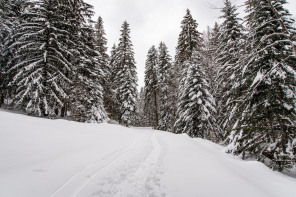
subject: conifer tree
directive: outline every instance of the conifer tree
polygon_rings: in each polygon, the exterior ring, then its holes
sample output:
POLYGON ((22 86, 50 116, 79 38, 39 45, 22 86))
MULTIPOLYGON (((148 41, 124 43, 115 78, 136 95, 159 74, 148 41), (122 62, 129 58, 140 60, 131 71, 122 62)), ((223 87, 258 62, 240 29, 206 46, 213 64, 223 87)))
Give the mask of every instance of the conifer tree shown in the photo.
POLYGON ((108 70, 108 65, 107 65, 109 57, 107 53, 107 43, 106 34, 104 28, 102 16, 101 18, 100 15, 95 26, 95 40, 96 42, 95 47, 96 45, 96 50, 100 53, 103 58, 104 64, 102 65, 104 69, 108 70))
POLYGON ((218 80, 219 70, 219 64, 217 63, 218 55, 219 57, 219 52, 218 47, 219 49, 220 39, 219 39, 221 32, 221 28, 220 26, 216 21, 215 24, 211 32, 211 36, 209 41, 211 57, 212 62, 213 62, 211 75, 213 75, 213 80, 210 87, 211 87, 211 91, 212 95, 215 95, 215 99, 217 97, 216 95, 218 90, 217 89, 219 84, 218 80))
POLYGON ((159 116, 158 98, 159 94, 157 77, 158 73, 157 74, 158 58, 158 53, 154 45, 149 50, 147 56, 145 68, 145 80, 144 78, 145 84, 145 112, 148 117, 149 117, 150 123, 153 127, 155 130, 158 126, 159 116))
POLYGON ((236 91, 236 87, 239 82, 238 78, 240 71, 240 66, 239 61, 243 51, 242 50, 244 41, 244 37, 243 33, 244 29, 240 22, 242 20, 238 16, 237 10, 236 6, 231 4, 230 0, 224 0, 224 7, 222 10, 223 15, 221 16, 224 20, 220 27, 219 46, 217 50, 219 55, 217 57, 218 75, 216 95, 217 100, 218 114, 218 118, 219 125, 222 130, 227 130, 231 126, 232 116, 232 109, 237 105, 235 101, 237 100, 238 94, 236 91))
POLYGON ((209 86, 205 76, 205 72, 204 68, 201 64, 201 58, 199 52, 195 51, 191 59, 185 62, 187 64, 188 70, 186 78, 184 80, 184 87, 180 94, 177 111, 178 118, 175 124, 176 129, 176 133, 186 133, 192 137, 198 137, 206 139, 215 139, 216 132, 216 128, 215 115, 215 102, 213 97, 209 91, 209 86))
POLYGON ((6 43, 5 42, 5 41, 9 35, 9 33, 11 29, 10 25, 9 27, 10 21, 8 16, 9 14, 7 13, 11 11, 10 1, 6 2, 5 1, 1 1, 0 4, 0 107, 4 102, 5 96, 5 92, 7 80, 5 80, 6 76, 5 75, 5 71, 7 66, 7 62, 6 57, 7 59, 7 54, 5 54, 6 49, 8 48, 6 43))
MULTIPOLYGON (((202 44, 202 40, 201 35, 198 31, 197 28, 198 25, 196 21, 192 16, 189 10, 187 8, 186 14, 183 19, 181 23, 181 31, 179 35, 178 42, 176 49, 175 64, 176 73, 181 73, 185 72, 186 75, 186 69, 187 69, 183 63, 191 58, 192 54, 197 48, 201 48, 202 44)), ((178 79, 182 78, 182 76, 179 76, 178 79)))
MULTIPOLYGON (((176 53, 174 67, 174 77, 173 77, 175 80, 174 84, 175 90, 172 91, 175 93, 174 103, 177 103, 180 98, 181 91, 184 89, 183 84, 185 83, 185 79, 187 75, 188 65, 189 64, 183 64, 190 59, 192 55, 195 50, 201 50, 202 46, 202 41, 201 34, 198 32, 197 27, 198 25, 195 19, 193 19, 191 14, 189 10, 187 8, 186 14, 183 19, 181 23, 181 31, 179 35, 178 42, 176 49, 176 53)), ((174 112, 175 116, 174 118, 175 120, 179 117, 176 117, 177 113, 176 112, 177 110, 175 106, 174 112)))
POLYGON ((116 95, 119 105, 120 103, 119 114, 119 122, 125 125, 128 126, 132 124, 132 117, 136 111, 137 91, 137 78, 136 67, 134 57, 133 47, 132 43, 130 39, 130 31, 129 24, 125 21, 122 26, 121 35, 117 49, 115 65, 116 71, 116 75, 114 78, 118 85, 116 88, 116 95))
POLYGON ((100 80, 104 74, 102 67, 104 67, 100 63, 102 58, 101 54, 95 50, 94 41, 94 33, 91 26, 85 25, 86 26, 81 28, 81 35, 80 58, 79 65, 76 65, 74 84, 74 86, 71 97, 74 98, 72 106, 73 109, 72 114, 74 120, 81 122, 103 122, 107 120, 107 116, 104 108, 103 99, 103 89, 101 85, 102 81, 100 80))
POLYGON ((213 72, 214 74, 214 66, 213 61, 214 57, 212 53, 210 44, 211 34, 211 28, 208 26, 206 31, 204 31, 202 37, 203 35, 203 49, 201 50, 202 54, 202 64, 204 65, 205 69, 206 76, 207 76, 210 88, 212 91, 212 81, 213 83, 215 76, 214 78, 213 72))
POLYGON ((216 95, 215 94, 217 90, 217 76, 219 68, 217 62, 218 53, 219 39, 220 31, 220 27, 217 22, 216 22, 212 30, 209 26, 207 30, 204 34, 203 38, 203 42, 202 59, 203 65, 205 66, 206 76, 207 76, 210 88, 210 91, 212 95, 216 95))
POLYGON ((145 112, 145 91, 143 87, 142 87, 140 91, 137 104, 138 104, 137 111, 138 109, 138 116, 137 121, 138 119, 138 124, 137 126, 145 127, 150 126, 149 121, 147 117, 147 114, 145 112))
POLYGON ((67 96, 63 88, 63 84, 71 81, 64 72, 71 72, 72 64, 68 61, 66 57, 71 56, 71 52, 65 48, 65 42, 70 42, 67 38, 67 32, 60 28, 61 22, 63 19, 61 13, 58 9, 59 2, 55 0, 48 0, 44 1, 32 1, 30 7, 26 9, 22 16, 23 20, 17 35, 16 33, 17 42, 12 46, 18 49, 14 58, 15 64, 9 71, 12 72, 17 72, 10 85, 16 87, 16 95, 14 98, 14 103, 15 107, 23 109, 30 113, 41 116, 54 115, 56 110, 55 109, 63 106, 63 99, 67 96))
POLYGON ((173 99, 174 95, 172 94, 173 88, 174 90, 173 83, 173 73, 172 60, 170 55, 169 54, 167 47, 164 42, 161 42, 158 49, 159 53, 158 57, 157 74, 157 89, 159 92, 159 122, 158 129, 161 130, 168 131, 172 131, 174 122, 173 110, 174 102, 173 104, 173 99))
POLYGON ((15 48, 11 47, 15 40, 14 35, 17 33, 18 27, 21 21, 21 15, 23 11, 28 4, 28 3, 23 0, 12 0, 8 1, 1 1, 0 4, 0 106, 4 103, 4 99, 12 96, 12 88, 7 86, 12 79, 12 78, 15 73, 7 73, 13 63, 12 61, 15 53, 15 48))
POLYGON ((248 14, 246 18, 249 31, 248 36, 248 42, 247 54, 243 61, 244 63, 242 71, 240 89, 243 90, 240 98, 241 102, 237 110, 236 121, 231 132, 228 133, 228 151, 240 155, 244 158, 253 157, 276 169, 280 170, 295 167, 296 143, 296 110, 295 104, 296 99, 295 92, 296 88, 295 79, 295 71, 296 60, 291 40, 294 39, 291 35, 295 35, 296 29, 292 26, 293 22, 288 11, 282 7, 287 2, 284 0, 247 0, 246 5, 248 14), (273 9, 279 14, 277 17, 273 9))
MULTIPOLYGON (((99 64, 100 64, 104 73, 101 77, 100 82, 103 88, 104 92, 104 103, 106 110, 110 109, 112 104, 111 102, 112 98, 111 81, 110 82, 111 71, 109 65, 109 57, 107 53, 107 39, 105 38, 106 34, 105 32, 102 17, 101 19, 100 15, 95 26, 95 39, 96 43, 95 45, 97 50, 101 56, 99 64)), ((110 114, 110 111, 107 112, 110 114)))
POLYGON ((72 51, 75 56, 70 59, 73 66, 72 71, 74 75, 70 77, 73 82, 66 87, 69 93, 68 102, 70 106, 71 115, 74 120, 82 122, 102 122, 108 119, 107 118, 103 103, 103 91, 102 87, 104 75, 103 69, 104 65, 106 66, 107 62, 104 58, 99 50, 97 43, 97 37, 95 37, 95 33, 91 25, 92 25, 91 16, 93 15, 92 6, 81 0, 75 0, 73 1, 64 1, 61 7, 65 14, 65 16, 72 19, 65 25, 65 29, 72 33, 68 36, 75 42, 67 44, 68 49, 72 51))
POLYGON ((111 99, 107 102, 106 103, 106 111, 107 111, 109 116, 111 119, 119 121, 120 119, 120 104, 118 100, 116 95, 117 89, 119 86, 120 85, 118 80, 117 79, 117 74, 119 73, 120 69, 120 64, 117 63, 117 45, 116 47, 115 43, 111 49, 111 54, 109 60, 110 76, 108 77, 110 82, 110 91, 108 97, 111 99))
POLYGON ((209 44, 210 46, 210 52, 214 53, 213 54, 213 59, 215 59, 216 61, 217 55, 217 54, 219 43, 220 42, 219 39, 221 32, 220 28, 221 29, 220 25, 216 22, 215 23, 215 24, 211 31, 210 36, 209 44))
POLYGON ((74 104, 77 103, 74 99, 73 95, 77 86, 78 76, 82 74, 77 72, 80 68, 81 64, 84 54, 83 56, 84 47, 87 47, 84 41, 81 36, 83 34, 82 29, 85 28, 86 23, 91 22, 90 19, 93 15, 92 6, 86 3, 82 0, 59 0, 59 5, 58 10, 60 13, 55 14, 60 14, 63 20, 60 21, 60 26, 66 33, 66 38, 68 38, 64 40, 66 50, 72 53, 66 57, 67 61, 71 63, 72 67, 70 72, 65 71, 65 76, 71 80, 67 82, 62 84, 62 87, 65 91, 66 95, 63 101, 63 105, 60 111, 61 116, 74 115, 73 111, 77 111, 74 104))

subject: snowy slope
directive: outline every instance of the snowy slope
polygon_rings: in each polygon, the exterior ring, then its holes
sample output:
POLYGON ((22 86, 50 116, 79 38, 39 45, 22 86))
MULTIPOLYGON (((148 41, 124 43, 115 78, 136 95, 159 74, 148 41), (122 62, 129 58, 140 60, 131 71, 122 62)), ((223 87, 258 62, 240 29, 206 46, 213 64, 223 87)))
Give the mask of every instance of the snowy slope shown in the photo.
POLYGON ((30 117, 23 115, 0 111, 0 197, 46 197, 97 196, 101 197, 108 196, 123 196, 198 197, 251 197, 296 197, 296 179, 272 171, 259 162, 249 161, 243 161, 230 155, 223 153, 223 148, 208 141, 190 138, 185 135, 175 135, 167 132, 155 131, 145 128, 127 128, 116 125, 102 124, 84 124, 61 120, 51 120, 30 117))

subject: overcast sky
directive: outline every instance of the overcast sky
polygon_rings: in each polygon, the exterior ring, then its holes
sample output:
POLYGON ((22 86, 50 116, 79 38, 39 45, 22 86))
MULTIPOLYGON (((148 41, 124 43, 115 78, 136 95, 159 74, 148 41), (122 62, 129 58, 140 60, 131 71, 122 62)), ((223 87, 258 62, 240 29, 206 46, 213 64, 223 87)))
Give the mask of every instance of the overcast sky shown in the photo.
MULTIPOLYGON (((199 25, 197 29, 201 32, 206 30, 207 26, 213 26, 215 22, 221 14, 220 8, 223 7, 223 0, 84 0, 88 3, 94 6, 95 15, 93 20, 97 20, 99 15, 103 18, 106 35, 108 42, 108 49, 110 49, 114 43, 118 43, 122 23, 125 19, 130 24, 131 32, 131 39, 134 46, 135 58, 137 64, 139 83, 138 81, 139 87, 144 87, 144 72, 146 56, 149 49, 152 45, 158 46, 161 41, 165 42, 169 49, 171 56, 174 57, 179 33, 180 31, 180 24, 186 12, 186 8, 190 9, 192 15, 199 25)), ((291 14, 296 15, 296 0, 287 0, 288 4, 287 8, 289 9, 291 14)), ((232 0, 233 3, 239 6, 243 5, 244 0, 232 0)), ((243 12, 244 8, 242 6, 239 10, 244 16, 243 12)))

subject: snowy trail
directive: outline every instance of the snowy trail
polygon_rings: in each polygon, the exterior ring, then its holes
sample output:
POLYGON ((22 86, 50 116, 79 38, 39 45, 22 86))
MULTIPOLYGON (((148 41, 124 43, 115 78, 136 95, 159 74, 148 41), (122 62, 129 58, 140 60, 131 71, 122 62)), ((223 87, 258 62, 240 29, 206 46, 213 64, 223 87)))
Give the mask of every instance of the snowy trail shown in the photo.
POLYGON ((119 158, 117 162, 112 165, 109 170, 104 172, 94 179, 89 184, 77 189, 73 196, 134 196, 149 196, 149 194, 158 194, 154 196, 161 196, 160 192, 159 175, 157 169, 160 167, 163 154, 161 154, 162 150, 163 150, 157 138, 157 134, 154 132, 146 136, 144 141, 140 146, 136 146, 129 150, 123 157, 119 158), (101 188, 97 191, 93 192, 92 189, 95 188, 101 188))
MULTIPOLYGON (((117 189, 116 195, 113 196, 119 196, 117 197, 124 196, 145 196, 145 195, 149 196, 152 192, 157 192, 152 190, 156 188, 156 186, 160 186, 158 182, 159 181, 159 177, 156 173, 156 169, 160 167, 161 154, 162 148, 158 140, 157 141, 156 133, 153 133, 150 139, 153 147, 149 152, 143 162, 138 161, 134 161, 134 162, 138 162, 140 165, 136 168, 134 172, 130 173, 126 179, 121 183, 117 189)), ((155 196, 160 196, 159 194, 155 196)))
POLYGON ((83 188, 84 188, 97 176, 106 168, 107 168, 115 162, 121 158, 125 156, 125 154, 132 150, 135 146, 136 148, 142 141, 138 142, 133 142, 132 145, 131 145, 126 148, 115 151, 108 155, 102 159, 94 163, 89 164, 88 166, 84 167, 78 172, 76 173, 68 180, 57 190, 49 197, 62 196, 60 197, 67 196, 77 196, 83 188), (78 188, 76 189, 75 189, 73 193, 73 188, 78 188))
POLYGON ((0 197, 119 197, 214 197, 219 196, 224 197, 296 197, 296 179, 271 170, 259 162, 253 161, 244 161, 238 158, 224 153, 223 147, 202 139, 192 139, 185 135, 177 135, 166 132, 158 131, 147 128, 127 128, 116 125, 102 124, 84 124, 61 120, 48 120, 0 111, 0 197))

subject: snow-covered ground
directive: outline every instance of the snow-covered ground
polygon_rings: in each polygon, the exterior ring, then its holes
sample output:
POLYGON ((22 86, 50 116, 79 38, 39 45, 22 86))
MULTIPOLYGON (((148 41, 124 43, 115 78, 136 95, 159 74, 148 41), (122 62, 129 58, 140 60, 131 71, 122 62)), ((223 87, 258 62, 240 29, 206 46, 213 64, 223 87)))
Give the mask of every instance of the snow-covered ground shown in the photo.
POLYGON ((170 133, 143 128, 126 128, 118 125, 102 124, 85 124, 62 120, 51 120, 31 117, 23 115, 0 111, 0 197, 44 197, 99 196, 138 197, 142 196, 157 197, 246 197, 296 197, 296 179, 287 176, 269 169, 259 162, 251 161, 243 161, 230 155, 223 153, 223 147, 202 139, 192 139, 185 135, 175 135, 170 133))

